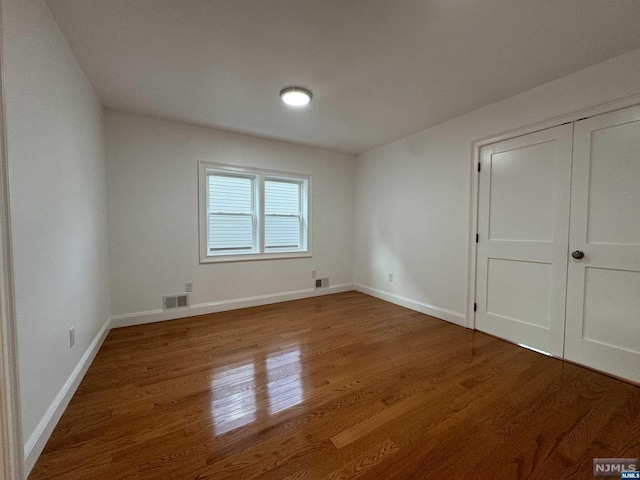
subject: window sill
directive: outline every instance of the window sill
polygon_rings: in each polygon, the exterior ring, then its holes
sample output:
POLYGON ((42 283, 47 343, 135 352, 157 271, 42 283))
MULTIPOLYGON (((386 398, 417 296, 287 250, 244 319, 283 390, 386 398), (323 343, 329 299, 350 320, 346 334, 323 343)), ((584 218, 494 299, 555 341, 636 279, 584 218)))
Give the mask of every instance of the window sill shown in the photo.
POLYGON ((200 264, 215 263, 240 262, 247 261, 268 260, 312 257, 312 251, 300 251, 298 252, 285 252, 263 253, 241 254, 236 254, 212 256, 207 256, 200 259, 200 264))

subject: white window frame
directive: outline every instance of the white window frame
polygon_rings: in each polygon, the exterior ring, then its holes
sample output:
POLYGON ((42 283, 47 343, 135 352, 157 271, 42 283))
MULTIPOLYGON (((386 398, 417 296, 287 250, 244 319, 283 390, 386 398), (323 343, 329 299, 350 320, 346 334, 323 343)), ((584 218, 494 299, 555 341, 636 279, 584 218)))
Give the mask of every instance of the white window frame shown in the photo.
POLYGON ((199 165, 198 179, 199 187, 198 191, 199 199, 199 243, 200 263, 213 263, 257 260, 312 257, 311 188, 311 175, 308 175, 249 167, 241 167, 201 161, 199 165), (226 176, 252 178, 254 187, 253 196, 253 250, 234 252, 230 250, 212 254, 208 250, 208 224, 209 220, 208 183, 208 177, 210 173, 226 176), (264 184, 266 180, 293 182, 300 184, 300 224, 301 228, 300 237, 300 248, 293 250, 265 252, 264 212, 265 194, 264 184))

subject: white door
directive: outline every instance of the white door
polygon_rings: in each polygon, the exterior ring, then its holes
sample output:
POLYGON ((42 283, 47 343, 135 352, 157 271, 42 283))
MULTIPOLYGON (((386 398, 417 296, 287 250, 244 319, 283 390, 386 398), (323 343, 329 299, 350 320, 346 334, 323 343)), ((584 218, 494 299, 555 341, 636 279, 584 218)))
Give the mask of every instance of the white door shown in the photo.
POLYGON ((581 259, 569 258, 567 305, 567 321, 565 355, 567 359, 635 381, 640 382, 640 106, 586 119, 575 123, 571 202, 570 250, 584 253, 581 259))
POLYGON ((568 124, 482 147, 481 152, 481 171, 479 175, 479 199, 476 295, 476 329, 559 356, 563 353, 566 288, 571 170, 571 153, 573 125, 568 124))

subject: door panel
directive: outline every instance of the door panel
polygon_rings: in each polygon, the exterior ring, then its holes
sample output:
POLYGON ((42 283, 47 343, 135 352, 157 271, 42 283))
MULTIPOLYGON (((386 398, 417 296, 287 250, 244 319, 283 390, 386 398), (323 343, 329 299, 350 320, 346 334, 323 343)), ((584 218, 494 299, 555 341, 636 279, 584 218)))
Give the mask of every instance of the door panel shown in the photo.
POLYGON ((586 267, 585 274, 583 336, 586 340, 624 349, 640 354, 638 339, 640 339, 640 322, 638 316, 640 309, 640 272, 586 267))
MULTIPOLYGON (((640 196, 637 192, 640 188, 640 122, 636 121, 597 130, 591 132, 591 152, 589 156, 590 182, 588 196, 589 200, 588 217, 588 243, 640 245, 640 222, 637 217, 640 210, 640 196)), ((577 135, 586 135, 581 124, 577 135)))
POLYGON ((490 196, 489 239, 494 240, 531 241, 553 242, 553 223, 549 221, 549 212, 552 212, 554 184, 553 180, 555 156, 554 151, 557 146, 554 140, 540 144, 524 146, 504 152, 493 154, 490 164, 490 196))
POLYGON ((565 358, 636 381, 640 381, 640 106, 619 111, 586 119, 575 124, 571 203, 571 224, 570 249, 584 251, 585 257, 579 260, 570 258, 568 271, 567 320, 565 358))
POLYGON ((572 124, 558 127, 482 147, 479 199, 476 299, 477 307, 476 328, 491 334, 561 356, 563 352, 564 322, 565 311, 571 164, 572 124))
POLYGON ((547 263, 530 262, 488 258, 487 289, 487 313, 492 315, 527 324, 548 328, 550 321, 549 317, 551 292, 550 293, 551 265, 547 263), (528 281, 522 282, 522 278, 528 281))

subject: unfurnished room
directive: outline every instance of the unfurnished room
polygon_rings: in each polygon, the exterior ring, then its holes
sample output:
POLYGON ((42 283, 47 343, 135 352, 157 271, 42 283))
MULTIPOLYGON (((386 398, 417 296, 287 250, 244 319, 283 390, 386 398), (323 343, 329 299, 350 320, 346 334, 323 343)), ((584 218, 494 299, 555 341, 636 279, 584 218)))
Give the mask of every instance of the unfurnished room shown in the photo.
POLYGON ((0 0, 0 378, 0 479, 24 480, 252 480, 523 480, 639 479, 640 471, 640 0, 0 0))

